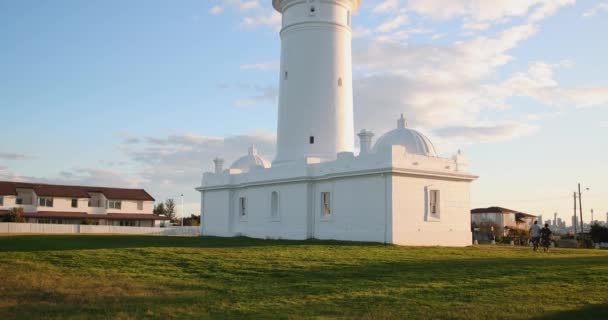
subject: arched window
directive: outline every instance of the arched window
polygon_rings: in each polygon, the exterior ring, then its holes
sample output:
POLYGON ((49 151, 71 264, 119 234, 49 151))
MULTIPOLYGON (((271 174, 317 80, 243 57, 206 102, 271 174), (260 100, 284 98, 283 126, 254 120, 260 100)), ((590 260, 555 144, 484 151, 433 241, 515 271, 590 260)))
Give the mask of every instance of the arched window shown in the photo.
POLYGON ((279 216, 279 197, 278 192, 274 191, 271 194, 271 216, 273 219, 277 219, 279 216))

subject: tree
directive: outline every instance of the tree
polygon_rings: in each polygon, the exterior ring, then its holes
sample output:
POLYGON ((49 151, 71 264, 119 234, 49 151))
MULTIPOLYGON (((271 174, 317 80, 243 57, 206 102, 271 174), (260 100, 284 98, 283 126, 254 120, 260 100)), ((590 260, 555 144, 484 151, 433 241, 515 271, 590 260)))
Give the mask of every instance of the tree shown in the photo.
POLYGON ((156 205, 155 206, 153 210, 153 214, 155 215, 164 216, 166 215, 166 211, 165 204, 161 202, 160 204, 156 205))
POLYGON ((199 226, 200 224, 200 216, 198 215, 191 214, 190 217, 186 218, 184 218, 184 226, 199 226))
POLYGON ((169 198, 170 199, 167 199, 164 205, 165 209, 165 216, 170 219, 170 222, 177 222, 177 218, 175 206, 175 202, 173 199, 169 198))
POLYGON ((3 218, 3 222, 14 222, 21 223, 25 222, 25 218, 23 216, 24 211, 22 207, 15 207, 9 211, 9 214, 3 218))

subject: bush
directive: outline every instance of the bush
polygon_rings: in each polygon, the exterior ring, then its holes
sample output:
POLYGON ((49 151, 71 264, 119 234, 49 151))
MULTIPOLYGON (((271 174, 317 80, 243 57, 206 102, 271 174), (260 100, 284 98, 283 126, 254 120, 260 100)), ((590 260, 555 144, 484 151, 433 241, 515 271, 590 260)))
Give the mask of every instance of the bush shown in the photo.
POLYGON ((592 241, 596 243, 603 242, 608 242, 608 227, 602 226, 596 223, 591 226, 590 234, 592 241))

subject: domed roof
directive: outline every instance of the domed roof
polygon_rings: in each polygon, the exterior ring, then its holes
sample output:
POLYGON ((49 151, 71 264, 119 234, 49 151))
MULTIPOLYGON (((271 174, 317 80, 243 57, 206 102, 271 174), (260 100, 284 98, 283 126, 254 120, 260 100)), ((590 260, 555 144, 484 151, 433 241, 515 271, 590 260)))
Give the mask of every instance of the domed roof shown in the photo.
POLYGON ((256 148, 252 145, 248 150, 248 154, 242 157, 237 160, 231 165, 231 169, 240 169, 244 172, 248 172, 252 167, 269 168, 271 164, 266 160, 259 156, 256 148))
POLYGON ((416 154, 435 157, 437 156, 433 145, 429 139, 418 131, 406 127, 406 122, 402 114, 397 123, 397 128, 388 132, 380 137, 374 145, 374 151, 376 152, 381 149, 395 145, 400 145, 405 147, 408 153, 416 154))

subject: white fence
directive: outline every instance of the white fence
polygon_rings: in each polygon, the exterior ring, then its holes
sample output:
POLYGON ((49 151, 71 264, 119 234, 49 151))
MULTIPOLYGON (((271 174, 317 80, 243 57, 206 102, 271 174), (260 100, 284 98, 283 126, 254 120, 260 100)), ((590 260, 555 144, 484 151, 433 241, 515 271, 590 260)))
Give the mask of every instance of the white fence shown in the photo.
POLYGON ((78 225, 56 224, 13 223, 0 223, 0 234, 5 233, 27 233, 50 234, 113 234, 147 235, 170 236, 200 236, 200 227, 168 227, 164 228, 156 227, 136 227, 96 225, 78 225))

